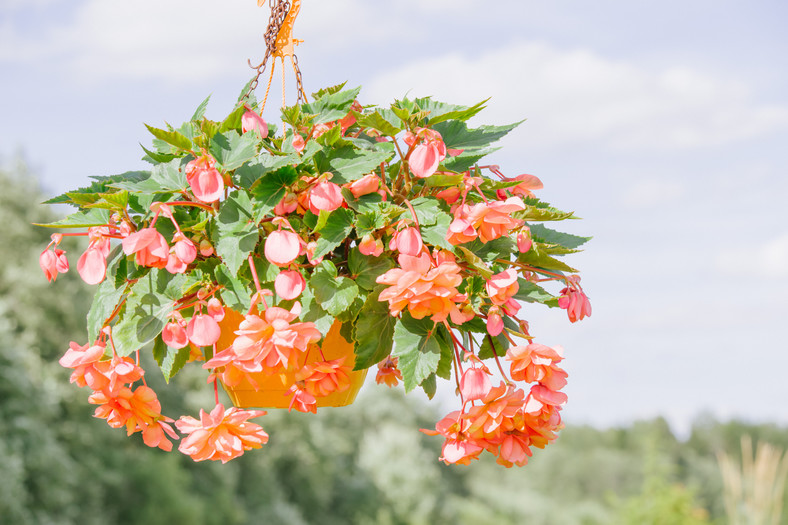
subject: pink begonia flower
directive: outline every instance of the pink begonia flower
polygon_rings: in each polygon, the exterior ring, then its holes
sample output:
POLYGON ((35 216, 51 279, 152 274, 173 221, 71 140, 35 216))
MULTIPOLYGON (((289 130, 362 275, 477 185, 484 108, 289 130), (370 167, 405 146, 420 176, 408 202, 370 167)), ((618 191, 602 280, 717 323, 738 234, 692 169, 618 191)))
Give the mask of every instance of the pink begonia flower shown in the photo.
POLYGON ((513 298, 511 298, 501 305, 502 310, 509 316, 516 316, 520 309, 521 309, 521 305, 513 298))
POLYGON ((274 207, 274 214, 279 215, 286 215, 293 212, 297 209, 298 205, 298 198, 296 194, 289 192, 287 192, 280 202, 274 207))
POLYGON ((297 298, 304 290, 306 286, 305 280, 301 273, 297 271, 288 270, 280 272, 275 279, 274 286, 275 291, 282 299, 289 300, 297 298))
POLYGON ((390 388, 395 386, 403 379, 401 372, 398 368, 398 358, 396 357, 389 356, 378 364, 378 371, 376 375, 376 383, 381 384, 385 383, 390 388))
POLYGON ((77 269, 79 274, 86 283, 91 285, 99 283, 103 281, 106 275, 106 257, 97 249, 89 248, 78 258, 77 269))
POLYGON ((444 160, 447 152, 445 145, 439 132, 431 129, 417 128, 417 134, 407 132, 404 138, 406 144, 413 147, 412 151, 408 160, 408 165, 415 176, 419 178, 425 178, 433 175, 439 166, 440 162, 444 160), (414 147, 413 145, 419 139, 421 140, 414 147))
POLYGON ((338 208, 343 204, 344 200, 341 193, 341 188, 337 185, 327 180, 323 180, 314 186, 309 192, 308 196, 309 204, 309 208, 312 213, 319 215, 320 211, 332 211, 338 208))
POLYGON ((567 310, 569 320, 573 323, 591 316, 592 310, 590 302, 585 294, 579 287, 579 276, 574 276, 569 278, 571 285, 561 290, 561 296, 558 301, 558 306, 563 309, 567 310))
POLYGON ((515 269, 511 268, 500 273, 492 275, 485 283, 485 287, 491 301, 496 305, 505 305, 513 295, 519 290, 518 277, 515 269))
POLYGON ((370 173, 357 180, 347 184, 344 186, 350 190, 354 197, 358 198, 364 195, 376 192, 380 189, 380 179, 375 173, 370 173))
POLYGON ((295 150, 299 153, 301 153, 304 149, 306 144, 304 139, 300 134, 296 134, 292 140, 292 145, 295 150))
POLYGON ((221 330, 216 320, 209 315, 203 314, 197 314, 192 317, 187 326, 187 335, 190 341, 197 346, 211 346, 218 341, 221 334, 221 330))
POLYGON ((446 237, 449 242, 456 245, 474 240, 477 236, 484 243, 494 240, 523 225, 524 221, 511 217, 511 213, 525 209, 525 205, 520 197, 511 197, 504 201, 493 201, 485 203, 478 203, 471 206, 467 204, 457 207, 454 214, 454 220, 450 225, 446 237))
POLYGON ((146 426, 142 431, 143 440, 146 445, 152 448, 159 448, 168 452, 172 450, 172 443, 165 437, 168 436, 172 439, 176 440, 180 438, 168 422, 174 421, 168 417, 162 420, 158 420, 146 426))
POLYGON ((504 435, 503 439, 500 446, 498 463, 507 467, 510 467, 514 465, 523 466, 527 464, 528 458, 533 455, 529 447, 531 441, 528 434, 511 432, 504 435))
POLYGON ((517 186, 511 187, 508 190, 514 195, 529 197, 534 197, 532 190, 543 189, 543 182, 537 177, 533 175, 524 174, 516 177, 508 178, 503 179, 506 181, 522 181, 517 186))
POLYGON ((323 337, 312 322, 292 323, 298 316, 298 311, 288 311, 279 307, 268 307, 261 317, 253 314, 246 315, 235 334, 238 335, 230 347, 217 353, 214 357, 203 365, 204 368, 213 368, 230 364, 246 372, 259 372, 264 370, 269 373, 273 373, 279 368, 291 368, 297 365, 297 357, 306 351, 309 344, 316 343, 323 337))
POLYGON ((381 239, 375 239, 372 234, 366 234, 361 240, 358 247, 360 252, 365 255, 370 255, 376 257, 381 255, 384 249, 384 247, 381 239))
POLYGON ((537 384, 531 387, 530 395, 545 405, 562 406, 566 403, 568 398, 565 393, 552 390, 541 384, 537 384))
POLYGON ((460 294, 456 288, 462 283, 461 269, 450 256, 441 254, 437 259, 437 266, 434 266, 428 254, 423 252, 417 257, 401 254, 397 257, 401 268, 393 268, 377 278, 375 282, 390 285, 379 294, 379 301, 389 301, 389 308, 391 316, 397 316, 405 307, 415 319, 421 319, 429 315, 432 320, 438 322, 444 321, 450 316, 453 322, 460 324, 472 318, 464 314, 456 304, 467 301, 467 296, 460 294))
POLYGON ((497 336, 502 332, 504 327, 504 323, 502 318, 497 307, 491 307, 488 313, 486 325, 488 333, 492 336, 497 336))
POLYGON ((281 230, 277 230, 270 233, 265 241, 264 252, 266 259, 270 262, 280 267, 286 266, 295 260, 299 255, 301 248, 301 241, 298 235, 290 231, 281 230))
POLYGON ((162 331, 162 340, 167 346, 178 349, 188 346, 189 340, 186 329, 186 323, 180 315, 179 313, 176 317, 166 324, 162 331))
POLYGON ((171 273, 184 273, 188 265, 195 260, 197 253, 197 246, 181 232, 176 232, 173 238, 174 245, 170 252, 166 268, 171 273))
POLYGON ((215 297, 211 297, 206 304, 206 314, 214 319, 215 321, 220 322, 224 319, 225 315, 224 308, 219 299, 215 297))
POLYGON ((155 392, 150 388, 144 385, 140 385, 132 392, 130 387, 124 385, 116 391, 108 393, 103 391, 95 392, 88 399, 89 403, 99 405, 93 415, 98 418, 106 419, 109 426, 116 428, 126 427, 128 435, 143 430, 148 426, 163 418, 161 411, 161 406, 155 392))
POLYGON ((418 256, 422 251, 423 247, 423 243, 421 235, 418 229, 414 227, 408 227, 397 232, 394 236, 393 240, 397 250, 403 254, 411 256, 418 256))
POLYGON ((59 359, 59 364, 65 368, 70 368, 75 369, 70 378, 70 382, 75 383, 81 387, 86 386, 95 373, 94 365, 103 357, 105 350, 105 344, 98 342, 92 345, 88 344, 81 346, 72 341, 69 345, 69 350, 59 359))
POLYGON ((463 373, 460 382, 460 391, 465 402, 473 401, 481 399, 487 396, 492 387, 488 373, 481 368, 469 367, 463 373))
POLYGON ((131 234, 122 240, 122 244, 123 250, 126 255, 136 254, 135 260, 138 265, 148 267, 163 268, 167 265, 169 254, 169 246, 163 236, 154 228, 148 227, 131 234))
POLYGON ((221 460, 223 464, 241 455, 247 450, 259 448, 268 441, 269 436, 259 425, 248 422, 249 419, 265 415, 266 412, 258 410, 244 410, 234 407, 225 410, 223 404, 217 404, 211 412, 207 413, 201 409, 199 420, 188 416, 182 416, 175 424, 179 431, 189 435, 180 442, 179 451, 191 457, 194 461, 213 460, 221 460))
POLYGON ((264 119, 256 112, 251 110, 247 110, 242 117, 242 132, 246 133, 254 130, 263 139, 267 137, 268 133, 268 126, 264 119))
POLYGON ((526 253, 531 249, 532 245, 532 240, 530 230, 528 227, 524 227, 522 231, 517 234, 517 241, 518 251, 521 253, 526 253))
POLYGON ((294 374, 295 381, 299 384, 303 384, 306 391, 316 397, 324 397, 335 392, 342 392, 346 390, 350 387, 350 378, 351 366, 344 365, 345 357, 339 359, 328 361, 318 361, 307 364, 294 374))
POLYGON ((323 259, 323 255, 317 258, 313 257, 317 248, 317 244, 315 241, 311 241, 306 245, 305 250, 309 263, 315 266, 319 264, 323 259))
POLYGON ((287 395, 292 395, 292 397, 288 411, 292 411, 293 408, 300 412, 307 413, 317 413, 317 401, 315 396, 302 387, 297 384, 293 384, 287 391, 287 395))
POLYGON ((186 166, 185 171, 188 183, 195 197, 199 200, 206 203, 210 203, 218 201, 222 195, 225 186, 222 176, 215 167, 215 161, 212 156, 205 154, 189 162, 186 166))
POLYGON ((458 201, 462 194, 461 188, 453 187, 449 187, 437 193, 436 196, 437 198, 442 199, 448 204, 452 204, 458 201))
POLYGON ((207 257, 211 256, 214 252, 213 246, 208 239, 201 239, 199 246, 199 251, 202 256, 207 257))
POLYGON ((40 266, 46 277, 49 282, 55 281, 59 273, 64 273, 68 271, 69 267, 68 261, 63 250, 55 248, 54 250, 47 249, 41 253, 39 260, 40 266))
POLYGON ((507 351, 505 358, 511 362, 510 371, 512 379, 517 381, 534 382, 539 382, 549 387, 553 390, 558 390, 566 384, 567 374, 556 365, 563 359, 563 349, 559 346, 553 348, 537 343, 531 343, 526 346, 520 345, 511 346, 507 351))

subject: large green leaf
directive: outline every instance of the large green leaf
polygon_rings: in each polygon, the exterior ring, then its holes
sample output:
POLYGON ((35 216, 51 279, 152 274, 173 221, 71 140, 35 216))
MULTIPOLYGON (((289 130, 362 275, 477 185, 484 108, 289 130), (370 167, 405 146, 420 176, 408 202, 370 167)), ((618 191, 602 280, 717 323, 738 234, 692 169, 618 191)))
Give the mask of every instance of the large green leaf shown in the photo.
POLYGON ((84 212, 78 212, 70 215, 60 220, 47 224, 35 224, 39 226, 57 228, 82 228, 94 226, 102 226, 108 223, 111 213, 108 209, 91 209, 84 212))
POLYGON ((257 152, 256 147, 258 140, 252 133, 240 135, 234 130, 230 130, 223 133, 218 133, 211 138, 209 150, 224 171, 232 171, 257 156, 257 152))
POLYGON ((113 183, 124 181, 137 181, 147 179, 150 175, 150 171, 130 171, 119 175, 96 177, 90 177, 96 180, 91 185, 62 194, 46 201, 45 204, 73 203, 78 205, 74 200, 74 196, 79 194, 96 195, 107 191, 113 183))
POLYGON ((241 265, 255 248, 259 239, 259 231, 253 215, 253 204, 248 193, 243 190, 236 190, 228 196, 227 200, 223 203, 216 220, 216 238, 214 243, 216 252, 223 260, 232 276, 236 275, 241 265))
POLYGON ((356 180, 378 168, 382 162, 388 161, 392 156, 390 152, 385 152, 356 149, 352 146, 345 146, 340 148, 324 150, 315 156, 315 161, 319 170, 323 172, 330 172, 334 175, 332 182, 341 185, 356 180))
POLYGON ((149 273, 134 284, 126 301, 123 317, 114 327, 112 333, 116 352, 120 356, 126 356, 146 345, 159 335, 166 324, 168 316, 172 311, 176 301, 182 297, 181 289, 185 277, 180 274, 174 275, 164 270, 152 269, 149 273))
POLYGON ((202 119, 204 115, 211 97, 209 94, 198 106, 195 111, 190 120, 195 121, 202 119))
POLYGON ((161 337, 158 337, 154 340, 153 353, 154 358, 159 365, 167 384, 171 378, 177 374, 187 362, 190 355, 190 348, 188 345, 182 348, 178 349, 167 346, 163 341, 161 337))
POLYGON ((385 286, 379 286, 369 294, 357 318, 352 338, 356 341, 356 356, 355 370, 366 369, 381 361, 391 353, 393 342, 393 336, 397 319, 390 315, 387 301, 379 302, 379 293, 385 286))
POLYGON ((557 221, 572 218, 576 218, 572 212, 565 212, 552 207, 548 204, 536 198, 529 197, 524 200, 526 206, 526 210, 515 212, 511 215, 518 219, 529 221, 557 221))
POLYGON ((562 272, 576 273, 578 270, 574 269, 563 262, 537 250, 532 248, 531 250, 518 256, 518 261, 532 266, 538 269, 550 270, 562 272))
POLYGON ((440 133, 447 148, 456 149, 479 149, 487 147, 507 134, 513 129, 523 122, 522 121, 507 125, 499 126, 482 126, 478 128, 470 128, 463 122, 455 120, 436 123, 433 128, 440 133))
POLYGON ((157 128, 145 124, 146 128, 157 138, 181 150, 191 150, 193 146, 190 139, 178 131, 167 131, 157 128))
POLYGON ((360 87, 352 89, 336 92, 327 92, 321 93, 321 96, 310 103, 303 105, 303 112, 316 115, 313 124, 327 123, 345 117, 349 112, 353 103, 358 95, 361 88, 360 87))
POLYGON ((278 204, 285 195, 287 187, 293 184, 296 180, 298 176, 296 169, 293 166, 285 165, 273 171, 263 173, 251 187, 251 191, 255 199, 255 212, 259 218, 268 213, 278 204))
POLYGON ((442 353, 447 350, 451 353, 451 348, 446 349, 444 337, 439 336, 438 326, 429 319, 413 319, 407 312, 403 312, 399 323, 395 326, 393 338, 394 344, 392 355, 399 358, 398 367, 402 373, 405 391, 409 392, 419 385, 432 374, 438 371, 442 353))
POLYGON ((557 244, 572 249, 578 248, 593 238, 591 237, 584 237, 556 231, 539 224, 533 224, 530 228, 534 240, 552 244, 557 244))
POLYGON ((386 256, 375 257, 362 254, 356 246, 349 253, 348 267, 352 277, 358 286, 367 290, 371 290, 377 286, 375 279, 395 266, 394 262, 390 257, 386 256))
MULTIPOLYGON (((320 234, 313 257, 314 260, 327 254, 342 243, 348 236, 352 230, 355 215, 352 210, 344 208, 339 208, 329 213, 323 224, 319 221, 317 226, 315 232, 320 234)), ((320 216, 323 217, 323 211, 320 216)))
POLYGON ((230 272, 226 265, 220 264, 215 269, 215 275, 217 283, 223 287, 220 293, 223 302, 227 307, 240 312, 247 312, 251 304, 250 295, 250 291, 244 286, 243 282, 230 272))
POLYGON ((346 277, 338 276, 336 268, 332 262, 323 260, 315 270, 309 282, 312 291, 316 300, 325 311, 334 316, 338 315, 349 308, 360 291, 353 280, 346 277))
POLYGON ((387 120, 377 111, 371 113, 365 114, 354 112, 358 124, 363 127, 374 129, 383 135, 392 137, 401 131, 401 129, 393 125, 387 120))

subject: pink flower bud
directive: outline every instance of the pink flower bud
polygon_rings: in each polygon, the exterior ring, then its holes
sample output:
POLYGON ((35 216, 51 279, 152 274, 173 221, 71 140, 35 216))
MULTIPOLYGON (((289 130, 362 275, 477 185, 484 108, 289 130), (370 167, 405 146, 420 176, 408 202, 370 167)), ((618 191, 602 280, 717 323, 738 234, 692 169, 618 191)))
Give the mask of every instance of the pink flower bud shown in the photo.
POLYGON ((162 332, 162 341, 168 346, 177 349, 185 347, 189 341, 187 333, 182 321, 178 322, 173 320, 166 324, 162 332))
POLYGON ((301 295, 306 286, 305 278, 297 271, 288 270, 280 272, 275 279, 274 286, 276 293, 282 298, 286 300, 294 299, 301 295))
POLYGON ((305 141, 303 137, 299 134, 296 134, 292 141, 292 145, 295 150, 299 153, 300 153, 304 150, 305 146, 305 141))
POLYGON ((189 322, 187 326, 187 336, 191 342, 198 346, 211 346, 218 341, 221 331, 217 321, 208 315, 202 314, 196 314, 189 322))
POLYGON ((488 394, 492 387, 488 375, 483 369, 470 367, 464 371, 460 383, 460 391, 465 402, 482 399, 488 394))
POLYGON ((408 227, 398 232, 395 236, 396 247, 399 252, 406 255, 417 256, 422 252, 423 246, 422 238, 418 229, 414 227, 408 227))
POLYGON ((329 181, 324 180, 313 187, 309 194, 309 203, 310 211, 318 215, 321 210, 332 211, 340 207, 344 201, 341 192, 341 188, 337 185, 329 181))
POLYGON ((268 126, 264 119, 256 111, 247 110, 242 117, 242 129, 243 133, 254 131, 260 135, 260 138, 266 138, 268 134, 268 126))
POLYGON ((357 198, 364 195, 378 191, 380 184, 380 179, 376 174, 370 173, 355 181, 347 185, 352 194, 357 198))
POLYGON ((381 255, 383 251, 383 242, 379 239, 375 239, 372 234, 368 234, 364 236, 359 244, 359 250, 362 254, 377 257, 381 255))
POLYGON ((264 248, 264 253, 267 260, 272 263, 281 267, 289 264, 298 257, 301 245, 299 236, 294 233, 289 231, 278 230, 271 233, 266 240, 264 248))

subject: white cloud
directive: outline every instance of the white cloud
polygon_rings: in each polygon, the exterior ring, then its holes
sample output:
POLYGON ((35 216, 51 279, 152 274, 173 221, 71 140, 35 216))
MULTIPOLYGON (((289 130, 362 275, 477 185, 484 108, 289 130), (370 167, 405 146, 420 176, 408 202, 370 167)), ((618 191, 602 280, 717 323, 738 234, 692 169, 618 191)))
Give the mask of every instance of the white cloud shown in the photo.
POLYGON ((687 190, 686 186, 678 181, 663 179, 650 178, 648 179, 642 179, 637 181, 624 190, 622 197, 622 201, 625 206, 632 209, 637 209, 650 208, 659 205, 673 204, 677 200, 684 196, 687 190))
POLYGON ((788 232, 755 246, 741 246, 736 250, 728 250, 717 256, 716 263, 717 269, 726 274, 744 276, 744 275, 771 278, 783 278, 788 277, 788 232))
POLYGON ((756 103, 749 87, 733 78, 720 77, 681 67, 661 69, 612 60, 585 49, 565 50, 541 43, 521 42, 470 57, 454 53, 416 60, 403 67, 380 74, 368 86, 367 93, 379 100, 401 95, 415 87, 414 94, 431 94, 446 100, 470 103, 487 96, 492 96, 486 116, 502 123, 529 117, 529 142, 545 147, 577 143, 602 144, 614 149, 667 151, 718 145, 758 136, 788 125, 788 107, 756 103))

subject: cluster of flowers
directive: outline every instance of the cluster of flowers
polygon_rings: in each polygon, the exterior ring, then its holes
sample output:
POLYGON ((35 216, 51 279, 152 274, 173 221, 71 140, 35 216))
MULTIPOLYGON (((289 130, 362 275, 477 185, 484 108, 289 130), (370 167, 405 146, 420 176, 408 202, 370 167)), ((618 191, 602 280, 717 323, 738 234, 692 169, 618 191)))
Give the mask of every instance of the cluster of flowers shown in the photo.
MULTIPOLYGON (((318 124, 293 125, 292 134, 273 142, 264 119, 247 107, 241 119, 241 132, 255 137, 258 155, 301 155, 313 141, 330 132, 345 138, 384 142, 399 163, 383 163, 363 175, 337 177, 306 161, 267 204, 268 216, 251 219, 263 245, 244 254, 248 267, 246 290, 252 292, 248 310, 240 313, 224 305, 225 296, 208 260, 226 263, 215 228, 206 227, 227 203, 229 191, 246 192, 233 170, 224 170, 207 148, 182 150, 191 160, 180 165, 187 185, 163 202, 152 202, 150 221, 140 216, 136 222, 125 210, 112 214, 108 223, 92 227, 84 234, 55 234, 39 260, 48 280, 68 270, 68 260, 59 245, 64 235, 87 235, 90 243, 76 265, 81 278, 91 285, 105 280, 112 239, 119 240, 124 254, 138 267, 164 270, 173 276, 199 272, 199 290, 174 300, 160 341, 176 351, 189 347, 189 361, 201 361, 217 393, 215 408, 196 419, 184 415, 177 421, 163 416, 156 394, 145 385, 143 370, 130 357, 118 357, 112 341, 112 322, 122 311, 122 302, 104 322, 101 338, 91 347, 73 344, 60 363, 74 370, 71 381, 94 390, 89 402, 99 405, 95 413, 114 427, 125 427, 130 434, 140 431, 146 444, 170 451, 177 436, 172 425, 186 435, 178 449, 196 459, 228 460, 267 442, 268 434, 248 420, 265 413, 258 410, 225 409, 218 399, 218 382, 230 388, 247 382, 254 387, 270 376, 290 376, 289 409, 315 413, 320 399, 350 388, 353 364, 344 358, 326 359, 320 342, 327 343, 316 323, 302 320, 304 293, 311 287, 310 302, 316 301, 314 272, 326 256, 342 273, 339 279, 351 279, 348 253, 354 249, 381 270, 374 275, 379 301, 386 303, 390 317, 432 321, 429 326, 448 334, 461 407, 424 432, 445 437, 442 461, 465 464, 487 450, 504 466, 525 465, 533 447, 543 448, 561 427, 560 411, 565 402, 566 372, 559 367, 563 350, 534 343, 526 321, 518 317, 522 306, 517 298, 522 283, 562 282, 564 286, 553 305, 563 308, 573 323, 591 315, 591 306, 578 277, 538 265, 539 257, 527 258, 544 245, 522 217, 534 206, 530 200, 543 184, 533 175, 506 177, 496 165, 478 166, 456 173, 441 166, 464 151, 447 147, 442 135, 421 117, 401 120, 405 136, 398 138, 357 122, 364 110, 355 100, 344 118, 318 124), (381 212, 361 230, 354 221, 331 251, 319 248, 322 230, 307 226, 307 219, 325 222, 346 212, 360 199, 398 209, 389 218, 381 212), (415 210, 416 198, 430 201, 434 213, 444 215, 444 231, 426 236, 415 210), (484 260, 473 252, 502 238, 512 246, 484 260), (275 269, 271 289, 261 286, 255 258, 275 269), (159 216, 167 217, 175 228, 169 243, 156 226, 159 216), (483 363, 478 338, 498 365, 496 375, 483 363), (177 205, 194 211, 182 228, 173 211, 177 205), (498 358, 510 361, 508 375, 498 358), (527 394, 517 382, 530 384, 527 394), (529 341, 519 345, 514 336, 529 341)), ((376 382, 392 387, 404 379, 397 355, 378 356, 364 366, 378 365, 376 382)), ((345 323, 356 323, 364 312, 343 310, 345 323)), ((332 142, 322 142, 315 149, 327 150, 332 142)))
POLYGON ((218 403, 209 415, 201 411, 200 421, 184 415, 177 422, 161 413, 161 405, 155 392, 145 384, 143 369, 131 358, 114 355, 108 360, 105 356, 107 349, 106 339, 112 344, 111 328, 107 327, 102 333, 101 338, 92 345, 81 346, 71 341, 69 349, 59 361, 62 366, 73 369, 70 382, 93 390, 88 402, 97 405, 94 416, 106 420, 111 428, 126 428, 128 435, 141 431, 145 445, 169 451, 173 448, 169 438, 177 441, 179 437, 172 427, 172 422, 186 437, 178 448, 183 453, 189 455, 196 461, 211 459, 225 462, 237 457, 247 450, 260 447, 268 441, 268 436, 259 425, 248 422, 248 419, 260 416, 266 412, 251 410, 240 410, 234 407, 226 410, 218 403), (134 383, 140 380, 144 383, 133 388, 134 383))

